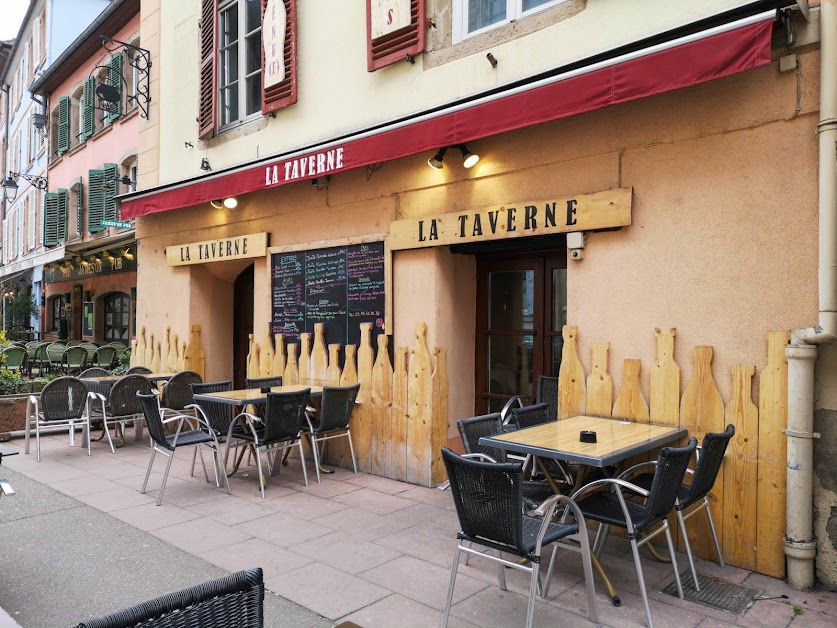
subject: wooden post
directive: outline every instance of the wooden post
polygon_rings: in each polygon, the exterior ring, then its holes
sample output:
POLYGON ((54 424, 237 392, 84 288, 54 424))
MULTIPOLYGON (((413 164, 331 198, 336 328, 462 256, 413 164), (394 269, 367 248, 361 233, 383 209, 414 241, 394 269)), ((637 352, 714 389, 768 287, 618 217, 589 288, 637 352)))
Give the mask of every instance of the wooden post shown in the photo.
POLYGON ((372 441, 371 460, 371 472, 385 477, 392 477, 392 429, 391 414, 393 383, 393 370, 388 351, 388 336, 380 333, 377 338, 377 355, 372 371, 371 399, 374 415, 374 433, 372 441))
POLYGON ((611 417, 613 398, 613 386, 612 379, 608 372, 608 353, 610 346, 610 342, 592 342, 592 365, 591 372, 587 379, 587 391, 586 414, 596 416, 611 417))
POLYGON ((656 357, 651 371, 650 416, 651 422, 662 425, 678 425, 680 410, 680 368, 674 360, 674 344, 675 328, 664 330, 656 327, 655 332, 657 343, 656 357))
POLYGON ((559 375, 559 406, 558 415, 560 419, 584 413, 586 392, 585 387, 585 374, 578 355, 577 344, 578 326, 564 325, 562 332, 564 343, 562 354, 562 360, 559 375))
POLYGON ((432 366, 426 338, 427 326, 423 323, 417 323, 415 333, 415 343, 409 363, 408 419, 407 438, 407 482, 428 486, 431 482, 431 466, 432 458, 430 448, 432 444, 432 391, 431 382, 432 366))
POLYGON ((757 528, 753 523, 758 521, 757 510, 757 489, 758 429, 759 419, 758 410, 752 399, 752 380, 756 367, 749 365, 739 365, 733 369, 733 396, 726 408, 726 422, 734 424, 736 432, 728 447, 724 472, 723 546, 726 559, 733 565, 750 570, 756 569, 757 528))

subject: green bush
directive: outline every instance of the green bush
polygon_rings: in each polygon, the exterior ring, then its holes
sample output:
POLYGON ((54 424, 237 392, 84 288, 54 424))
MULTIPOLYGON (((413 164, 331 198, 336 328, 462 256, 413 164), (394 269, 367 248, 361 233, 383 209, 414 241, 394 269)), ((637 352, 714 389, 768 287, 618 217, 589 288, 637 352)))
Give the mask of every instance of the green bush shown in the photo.
POLYGON ((30 386, 28 381, 22 378, 18 372, 5 369, 0 369, 0 395, 10 395, 30 392, 30 386))
POLYGON ((120 354, 119 359, 119 365, 114 369, 110 372, 114 375, 123 375, 130 369, 130 364, 131 350, 126 350, 120 354))

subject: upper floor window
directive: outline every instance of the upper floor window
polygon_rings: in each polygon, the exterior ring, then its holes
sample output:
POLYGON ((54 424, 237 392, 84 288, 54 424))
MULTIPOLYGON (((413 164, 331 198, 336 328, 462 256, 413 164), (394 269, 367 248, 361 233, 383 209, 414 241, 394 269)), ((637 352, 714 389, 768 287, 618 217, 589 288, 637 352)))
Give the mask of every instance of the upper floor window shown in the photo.
POLYGON ((479 34, 529 15, 536 12, 562 3, 567 0, 455 0, 454 7, 454 33, 455 41, 460 41, 471 36, 479 34))
POLYGON ((261 111, 261 75, 262 61, 261 4, 260 0, 235 0, 225 3, 219 10, 219 71, 218 82, 220 94, 220 126, 224 126, 261 111))

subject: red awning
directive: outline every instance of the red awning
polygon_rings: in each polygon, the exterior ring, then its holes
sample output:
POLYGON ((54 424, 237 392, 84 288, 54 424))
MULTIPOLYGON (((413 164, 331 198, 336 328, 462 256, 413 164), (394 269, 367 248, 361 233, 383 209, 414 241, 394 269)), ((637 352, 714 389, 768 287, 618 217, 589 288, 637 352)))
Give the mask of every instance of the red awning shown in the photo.
POLYGON ((385 128, 320 149, 272 160, 130 196, 121 202, 122 220, 271 188, 416 154, 550 121, 705 82, 769 64, 772 19, 764 20, 596 69, 553 79, 548 84, 536 85, 526 90, 422 117, 413 122, 385 128))

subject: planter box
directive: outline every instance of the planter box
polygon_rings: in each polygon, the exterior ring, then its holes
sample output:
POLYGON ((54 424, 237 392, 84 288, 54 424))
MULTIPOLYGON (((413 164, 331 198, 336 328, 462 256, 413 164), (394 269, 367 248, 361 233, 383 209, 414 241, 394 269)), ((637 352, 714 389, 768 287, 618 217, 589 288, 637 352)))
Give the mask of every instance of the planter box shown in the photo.
POLYGON ((0 433, 22 430, 25 428, 26 405, 29 395, 27 394, 12 395, 0 396, 0 433))

